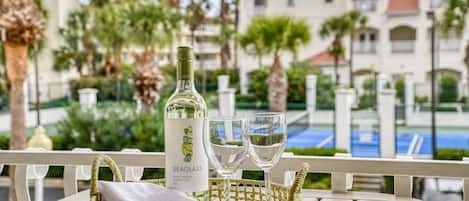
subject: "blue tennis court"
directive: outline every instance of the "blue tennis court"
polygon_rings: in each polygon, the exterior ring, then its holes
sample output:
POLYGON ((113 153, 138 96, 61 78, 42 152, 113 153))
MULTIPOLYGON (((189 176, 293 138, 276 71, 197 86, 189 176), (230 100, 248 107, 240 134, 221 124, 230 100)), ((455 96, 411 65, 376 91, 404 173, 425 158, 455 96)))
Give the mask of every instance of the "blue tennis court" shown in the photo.
MULTIPOLYGON (((288 130, 288 136, 287 147, 307 148, 316 147, 322 142, 324 148, 333 148, 333 140, 329 139, 332 135, 332 129, 324 128, 314 128, 290 127, 288 130)), ((425 129, 417 130, 397 129, 397 152, 404 154, 408 152, 409 148, 416 137, 420 138, 421 143, 416 143, 419 148, 417 149, 419 154, 428 155, 432 154, 431 147, 431 132, 425 129)), ((354 130, 352 133, 352 155, 358 157, 379 157, 379 132, 364 133, 354 130)), ((469 130, 465 131, 451 130, 438 130, 437 135, 437 148, 469 149, 469 130)))

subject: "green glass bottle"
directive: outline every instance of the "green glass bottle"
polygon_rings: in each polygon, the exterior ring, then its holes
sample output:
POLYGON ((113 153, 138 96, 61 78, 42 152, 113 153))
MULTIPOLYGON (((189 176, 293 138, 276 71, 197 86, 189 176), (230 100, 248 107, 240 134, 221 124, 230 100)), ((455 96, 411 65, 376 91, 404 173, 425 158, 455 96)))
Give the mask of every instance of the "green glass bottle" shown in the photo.
POLYGON ((166 186, 171 189, 197 196, 201 200, 207 200, 208 192, 208 160, 204 150, 203 144, 204 120, 207 116, 207 106, 202 96, 196 91, 194 83, 194 75, 192 65, 192 48, 185 46, 178 47, 177 87, 174 93, 169 99, 165 107, 165 139, 166 167, 165 172, 166 186))

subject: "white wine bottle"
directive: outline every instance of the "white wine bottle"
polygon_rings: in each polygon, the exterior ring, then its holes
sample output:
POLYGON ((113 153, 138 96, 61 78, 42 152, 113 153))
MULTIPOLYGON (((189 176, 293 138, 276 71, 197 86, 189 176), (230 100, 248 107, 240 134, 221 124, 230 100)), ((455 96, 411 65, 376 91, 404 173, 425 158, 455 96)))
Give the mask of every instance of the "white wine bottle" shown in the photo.
POLYGON ((205 153, 203 145, 204 120, 207 116, 207 106, 202 96, 196 91, 194 83, 194 77, 192 65, 192 48, 186 46, 178 47, 177 87, 174 93, 169 99, 165 107, 165 117, 164 121, 165 131, 165 150, 166 156, 165 167, 166 186, 170 189, 195 195, 199 198, 208 197, 208 159, 205 153))

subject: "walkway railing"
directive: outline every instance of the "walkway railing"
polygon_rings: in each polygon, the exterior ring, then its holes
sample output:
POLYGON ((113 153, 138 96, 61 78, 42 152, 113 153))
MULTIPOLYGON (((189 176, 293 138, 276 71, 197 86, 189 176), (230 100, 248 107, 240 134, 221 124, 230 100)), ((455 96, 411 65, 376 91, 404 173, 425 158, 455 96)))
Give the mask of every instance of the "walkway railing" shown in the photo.
MULTIPOLYGON (((469 162, 465 161, 443 161, 421 160, 381 159, 334 157, 290 156, 284 156, 273 170, 273 178, 275 182, 283 183, 285 178, 284 176, 287 171, 296 171, 300 165, 305 162, 310 164, 310 172, 333 173, 332 184, 332 191, 341 195, 355 196, 356 193, 346 192, 346 183, 347 178, 345 173, 363 174, 386 175, 395 176, 395 197, 398 198, 410 199, 412 194, 412 176, 427 177, 460 178, 464 180, 464 192, 469 192, 469 162)), ((121 167, 129 167, 164 168, 165 161, 165 157, 164 153, 160 153, 104 152, 83 152, 61 151, 46 151, 42 152, 34 151, 0 151, 0 164, 11 165, 16 165, 17 169, 15 176, 17 180, 16 185, 17 194, 21 201, 27 201, 29 193, 27 188, 28 172, 29 165, 42 165, 65 166, 64 177, 64 190, 68 196, 76 191, 76 182, 76 166, 85 165, 90 165, 95 156, 102 154, 106 154, 113 158, 121 167)), ((243 170, 257 170, 256 166, 248 159, 243 165, 243 170)), ((464 201, 469 201, 469 195, 465 194, 464 201)))

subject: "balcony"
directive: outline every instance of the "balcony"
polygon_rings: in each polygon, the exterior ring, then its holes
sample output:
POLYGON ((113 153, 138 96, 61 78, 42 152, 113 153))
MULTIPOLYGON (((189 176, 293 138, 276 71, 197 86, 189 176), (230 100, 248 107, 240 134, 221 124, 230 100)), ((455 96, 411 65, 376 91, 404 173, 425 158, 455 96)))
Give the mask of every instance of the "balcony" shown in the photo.
POLYGON ((366 43, 355 42, 354 51, 354 53, 361 54, 376 54, 376 50, 377 42, 364 42, 366 43))
POLYGON ((375 12, 377 7, 377 0, 355 0, 353 1, 354 5, 354 9, 358 11, 365 12, 375 12))
MULTIPOLYGON (((291 171, 295 172, 305 162, 311 167, 309 172, 322 173, 332 173, 331 190, 319 190, 303 189, 303 200, 321 200, 325 199, 338 200, 412 200, 412 191, 413 181, 412 176, 453 178, 463 180, 463 191, 469 190, 469 179, 467 173, 469 169, 469 163, 461 161, 434 161, 428 160, 394 159, 349 158, 343 156, 333 157, 291 156, 283 156, 272 173, 274 182, 288 184, 288 176, 291 171), (395 194, 352 192, 347 190, 350 177, 345 173, 362 174, 385 175, 394 176, 395 194)), ((149 152, 144 153, 132 152, 99 152, 95 151, 85 152, 61 151, 0 151, 0 164, 16 166, 15 184, 18 201, 29 201, 28 179, 40 179, 44 177, 31 175, 27 169, 41 170, 38 175, 48 171, 48 166, 64 166, 63 186, 65 196, 71 196, 78 192, 77 180, 90 180, 82 176, 93 160, 97 155, 106 154, 115 160, 123 169, 136 168, 164 168, 165 158, 165 153, 149 152)), ((243 170, 258 170, 250 160, 246 160, 242 167, 243 170)), ((463 200, 468 200, 468 193, 463 193, 463 200)))
POLYGON ((414 53, 415 49, 415 41, 411 40, 399 40, 395 41, 391 41, 391 52, 394 53, 414 53))
POLYGON ((439 50, 443 51, 447 51, 452 52, 457 51, 455 52, 459 51, 461 40, 458 38, 441 38, 439 41, 439 50))

